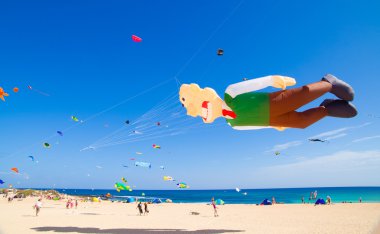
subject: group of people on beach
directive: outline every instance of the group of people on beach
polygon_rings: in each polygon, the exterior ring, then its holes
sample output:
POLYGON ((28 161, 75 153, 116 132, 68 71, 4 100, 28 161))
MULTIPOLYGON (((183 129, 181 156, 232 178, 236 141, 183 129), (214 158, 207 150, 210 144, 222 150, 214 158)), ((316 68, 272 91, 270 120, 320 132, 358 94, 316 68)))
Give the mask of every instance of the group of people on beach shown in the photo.
POLYGON ((145 215, 149 214, 148 205, 148 204, 146 201, 144 204, 144 209, 143 211, 142 202, 139 202, 137 206, 137 208, 139 211, 139 215, 142 216, 140 215, 145 215))
POLYGON ((66 209, 73 208, 74 204, 75 206, 75 210, 78 206, 78 202, 76 198, 74 202, 73 199, 69 198, 66 203, 66 209))

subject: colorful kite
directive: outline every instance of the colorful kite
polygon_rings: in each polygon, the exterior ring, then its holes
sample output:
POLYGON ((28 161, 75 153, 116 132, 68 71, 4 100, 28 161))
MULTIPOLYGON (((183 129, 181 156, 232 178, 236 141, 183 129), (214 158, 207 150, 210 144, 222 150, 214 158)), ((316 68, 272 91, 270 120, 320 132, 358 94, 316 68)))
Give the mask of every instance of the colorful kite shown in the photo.
POLYGON ((157 149, 161 149, 161 146, 154 144, 153 143, 153 148, 157 149))
POLYGON ((218 49, 217 51, 217 55, 220 56, 222 56, 224 54, 224 50, 222 49, 218 49))
POLYGON ((182 189, 186 189, 190 187, 185 183, 182 182, 177 184, 178 188, 182 189))
POLYGON ((163 177, 164 181, 174 181, 174 179, 170 176, 165 176, 163 177))
POLYGON ((132 40, 135 42, 142 42, 142 39, 139 37, 135 35, 132 35, 132 40))
POLYGON ((119 193, 121 190, 129 190, 130 188, 130 186, 125 185, 121 183, 116 182, 114 186, 119 193))
POLYGON ((123 177, 120 179, 125 183, 127 183, 127 180, 123 177))
POLYGON ((286 86, 292 86, 296 84, 296 80, 290 77, 273 75, 241 82, 228 86, 224 94, 224 100, 219 97, 215 90, 208 88, 201 89, 197 84, 183 84, 180 89, 179 95, 180 101, 187 110, 187 114, 194 117, 201 116, 204 123, 211 123, 219 117, 223 117, 232 128, 239 130, 248 130, 264 128, 274 128, 281 131, 287 128, 305 128, 327 116, 343 118, 350 118, 357 115, 357 109, 350 103, 354 98, 354 90, 350 85, 329 74, 323 77, 321 81, 306 85, 302 87, 286 90, 286 86), (329 92, 333 94, 339 99, 326 99, 320 106, 301 112, 297 112, 298 109, 325 94, 329 92), (283 89, 280 91, 271 93, 261 92, 254 92, 270 86, 283 89))
POLYGON ((3 98, 10 95, 4 91, 2 87, 0 87, 0 99, 4 101, 6 100, 3 98))
POLYGON ((12 168, 10 169, 16 173, 20 173, 19 172, 18 168, 12 168))
POLYGON ((80 121, 79 120, 76 116, 71 116, 71 119, 76 122, 80 121))
POLYGON ((13 92, 17 93, 19 90, 19 88, 18 87, 14 87, 13 90, 13 92))
POLYGON ((151 163, 143 162, 135 162, 135 166, 149 168, 151 168, 151 163))

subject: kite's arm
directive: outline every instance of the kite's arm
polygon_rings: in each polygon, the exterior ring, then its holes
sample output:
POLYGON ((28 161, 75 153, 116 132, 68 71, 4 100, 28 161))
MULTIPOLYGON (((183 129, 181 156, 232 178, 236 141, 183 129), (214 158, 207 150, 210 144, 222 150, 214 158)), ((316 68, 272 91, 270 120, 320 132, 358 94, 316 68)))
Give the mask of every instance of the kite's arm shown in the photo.
POLYGON ((295 79, 289 77, 276 75, 270 75, 272 76, 267 76, 250 80, 245 81, 234 84, 231 85, 227 87, 226 92, 227 93, 233 98, 241 94, 255 91, 263 89, 269 86, 273 86, 273 87, 285 89, 287 86, 291 86, 295 84, 296 83, 295 79))

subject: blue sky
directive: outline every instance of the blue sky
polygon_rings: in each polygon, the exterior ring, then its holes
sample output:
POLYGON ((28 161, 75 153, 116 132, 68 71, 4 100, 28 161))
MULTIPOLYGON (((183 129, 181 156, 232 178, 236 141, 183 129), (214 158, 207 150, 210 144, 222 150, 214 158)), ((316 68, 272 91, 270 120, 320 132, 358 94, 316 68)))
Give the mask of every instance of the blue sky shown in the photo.
MULTIPOLYGON (((187 183, 194 189, 243 187, 248 188, 379 185, 380 151, 379 144, 380 116, 377 80, 380 75, 380 1, 319 1, 311 3, 300 1, 168 1, 1 1, 0 9, 0 85, 11 94, 5 102, 0 102, 0 179, 19 187, 96 188, 112 188, 115 182, 125 177, 139 189, 174 189, 175 185, 162 181, 162 175, 169 175, 187 183), (357 93, 354 102, 360 114, 352 119, 327 118, 304 130, 291 129, 281 132, 273 130, 241 131, 232 130, 221 119, 212 126, 201 126, 187 130, 187 124, 193 126, 202 120, 184 116, 183 131, 178 135, 158 138, 84 151, 80 150, 123 126, 125 119, 132 122, 177 90, 176 75, 180 82, 212 87, 221 95, 229 84, 241 81, 243 77, 253 78, 273 74, 287 75, 297 79, 297 86, 317 81, 326 73, 334 74, 352 85, 357 93), (130 158, 152 163, 153 169, 135 168, 130 158), (330 139, 328 144, 311 143, 306 140, 314 135, 330 139), (134 33, 143 39, 142 43, 134 43, 130 38, 134 33), (79 117, 85 123, 76 123, 70 120, 71 114, 79 117), (221 57, 215 56, 217 48, 224 48, 225 54, 221 57), (48 96, 29 90, 27 85, 48 94, 48 96), (10 167, 18 167, 21 174, 10 173, 10 167), (46 141, 53 146, 45 150, 41 144, 46 141), (161 151, 153 149, 152 144, 162 145, 161 151), (32 163, 28 155, 33 155, 39 163, 32 163), (20 87, 19 93, 12 93, 12 87, 20 87), (63 137, 56 135, 57 129, 65 132, 63 137), (276 150, 282 151, 278 158, 273 155, 276 150), (164 171, 159 169, 160 164, 166 167, 164 171), (123 164, 131 166, 124 169, 123 164), (136 155, 137 151, 145 154, 136 155)), ((322 98, 302 108, 319 105, 322 98)), ((268 92, 276 90, 269 87, 268 92)))

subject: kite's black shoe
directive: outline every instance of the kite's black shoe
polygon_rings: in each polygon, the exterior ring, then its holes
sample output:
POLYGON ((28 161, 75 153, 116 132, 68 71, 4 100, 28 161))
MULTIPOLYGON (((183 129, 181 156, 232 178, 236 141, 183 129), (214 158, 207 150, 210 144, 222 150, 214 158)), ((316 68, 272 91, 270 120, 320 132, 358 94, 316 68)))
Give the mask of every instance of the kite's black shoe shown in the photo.
POLYGON ((337 97, 344 100, 348 101, 352 101, 354 98, 354 91, 352 87, 350 85, 334 76, 330 74, 326 74, 322 79, 322 81, 324 81, 328 82, 332 84, 332 88, 331 93, 335 95, 337 97))
POLYGON ((343 118, 351 118, 356 116, 358 112, 357 111, 356 107, 350 103, 344 100, 338 99, 326 99, 319 105, 326 108, 328 113, 328 116, 343 118))

